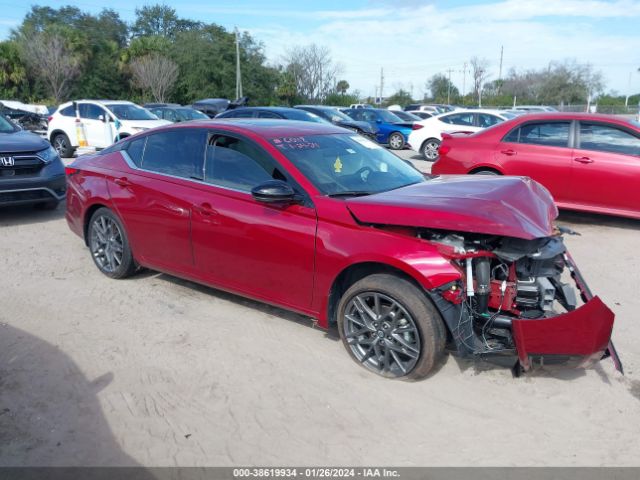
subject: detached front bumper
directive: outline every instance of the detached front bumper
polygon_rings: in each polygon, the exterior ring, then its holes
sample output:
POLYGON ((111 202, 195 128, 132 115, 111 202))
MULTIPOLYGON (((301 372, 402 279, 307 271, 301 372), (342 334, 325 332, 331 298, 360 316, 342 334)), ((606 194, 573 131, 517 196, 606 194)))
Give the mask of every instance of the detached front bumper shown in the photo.
POLYGON ((547 357, 550 363, 554 363, 560 360, 570 361, 581 367, 585 367, 599 360, 604 356, 609 344, 614 320, 614 313, 596 296, 577 309, 567 313, 548 318, 536 319, 513 319, 512 324, 512 331, 521 365, 526 371, 531 367, 532 359, 538 358, 543 363, 547 357))
POLYGON ((540 319, 513 319, 512 324, 512 331, 518 354, 520 365, 526 370, 530 368, 532 360, 537 358, 543 363, 547 358, 552 364, 560 361, 573 363, 578 367, 586 367, 606 357, 611 357, 617 370, 624 374, 622 365, 611 339, 615 314, 597 297, 592 294, 570 254, 565 252, 564 259, 584 303, 581 307, 567 313, 553 317, 540 319))

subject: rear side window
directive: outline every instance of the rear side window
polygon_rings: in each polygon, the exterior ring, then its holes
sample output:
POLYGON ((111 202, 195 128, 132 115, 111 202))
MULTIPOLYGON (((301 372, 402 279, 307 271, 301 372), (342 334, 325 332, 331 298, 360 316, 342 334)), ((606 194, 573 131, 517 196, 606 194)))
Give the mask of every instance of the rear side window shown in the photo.
POLYGON ((253 112, 252 110, 244 109, 238 109, 240 110, 235 110, 229 113, 225 114, 225 118, 249 118, 253 117, 253 112))
POLYGON ((96 105, 92 104, 79 104, 79 109, 80 117, 84 119, 93 119, 98 120, 100 115, 105 115, 105 111, 100 107, 96 105))
POLYGON ((76 115, 73 105, 70 105, 60 110, 59 113, 61 115, 69 117, 75 117, 76 115))
POLYGON ((450 124, 456 125, 469 126, 473 126, 473 113, 462 113, 460 114, 453 114, 440 117, 440 121, 450 124))
POLYGON ((144 137, 128 142, 126 150, 127 153, 136 166, 141 166, 146 141, 148 137, 144 137))
POLYGON ((628 132, 610 125, 580 122, 580 149, 608 152, 629 155, 640 156, 640 139, 628 132))
POLYGON ((142 159, 142 168, 155 172, 185 178, 191 178, 202 179, 202 172, 206 142, 206 131, 202 129, 181 129, 153 134, 146 137, 147 138, 142 159))
POLYGON ((528 123, 512 131, 502 139, 506 142, 528 144, 556 147, 568 147, 570 127, 570 122, 542 122, 538 123, 528 123))
POLYGON ((275 113, 268 111, 259 111, 258 114, 258 118, 274 118, 276 119, 283 118, 281 117, 275 113))

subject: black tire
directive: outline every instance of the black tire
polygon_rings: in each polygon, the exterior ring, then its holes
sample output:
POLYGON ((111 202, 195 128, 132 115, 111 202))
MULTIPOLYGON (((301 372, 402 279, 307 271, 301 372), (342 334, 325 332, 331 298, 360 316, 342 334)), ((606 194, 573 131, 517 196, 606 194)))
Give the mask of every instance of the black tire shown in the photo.
POLYGON ((400 150, 404 149, 406 143, 403 135, 399 132, 394 132, 389 135, 388 142, 389 148, 393 150, 400 150))
POLYGON ((340 300, 337 311, 337 321, 339 333, 345 347, 352 358, 367 369, 385 377, 412 380, 423 378, 429 374, 442 356, 445 347, 446 331, 440 315, 425 294, 411 282, 393 274, 373 274, 354 283, 344 294, 340 300), (364 305, 374 314, 367 314, 364 305))
POLYGON ((58 208, 59 202, 60 201, 54 200, 51 201, 39 203, 35 205, 36 208, 42 210, 54 210, 58 208))
POLYGON ((494 170, 490 169, 482 169, 472 172, 472 174, 477 175, 484 175, 497 176, 501 175, 500 173, 494 170))
POLYGON ((61 158, 71 158, 76 148, 73 148, 67 135, 63 133, 56 133, 51 139, 51 143, 54 148, 58 153, 61 158))
POLYGON ((429 138, 423 142, 421 147, 420 152, 425 160, 429 161, 433 161, 437 160, 439 156, 438 151, 441 141, 435 138, 429 138))
POLYGON ((97 210, 91 217, 87 231, 87 242, 94 262, 100 271, 107 276, 114 279, 119 279, 131 276, 136 271, 137 266, 129 245, 125 230, 120 219, 110 210, 104 207, 97 210))

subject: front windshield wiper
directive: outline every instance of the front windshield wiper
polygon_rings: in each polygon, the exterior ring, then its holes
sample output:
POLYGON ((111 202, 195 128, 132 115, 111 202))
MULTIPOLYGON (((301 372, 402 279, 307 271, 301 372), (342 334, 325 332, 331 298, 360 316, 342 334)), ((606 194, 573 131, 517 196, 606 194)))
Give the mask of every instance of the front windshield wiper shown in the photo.
POLYGON ((368 191, 357 191, 353 190, 355 191, 345 191, 328 194, 329 195, 326 196, 331 197, 362 196, 366 196, 372 194, 372 192, 368 191))

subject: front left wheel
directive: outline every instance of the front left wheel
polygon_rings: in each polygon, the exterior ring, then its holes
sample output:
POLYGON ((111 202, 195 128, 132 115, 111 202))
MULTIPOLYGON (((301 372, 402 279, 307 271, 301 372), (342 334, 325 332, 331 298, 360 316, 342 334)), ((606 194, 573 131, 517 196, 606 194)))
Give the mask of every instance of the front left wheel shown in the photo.
POLYGON ((337 324, 344 346, 355 361, 369 370, 386 377, 416 380, 427 376, 432 370, 443 353, 446 339, 444 326, 440 315, 424 293, 408 280, 392 274, 375 274, 364 278, 351 286, 344 294, 339 302, 337 324))
POLYGON ((106 208, 100 208, 91 217, 88 229, 88 242, 91 254, 95 264, 102 273, 111 278, 118 279, 125 278, 135 273, 136 267, 123 225, 117 216, 110 210, 106 208))

